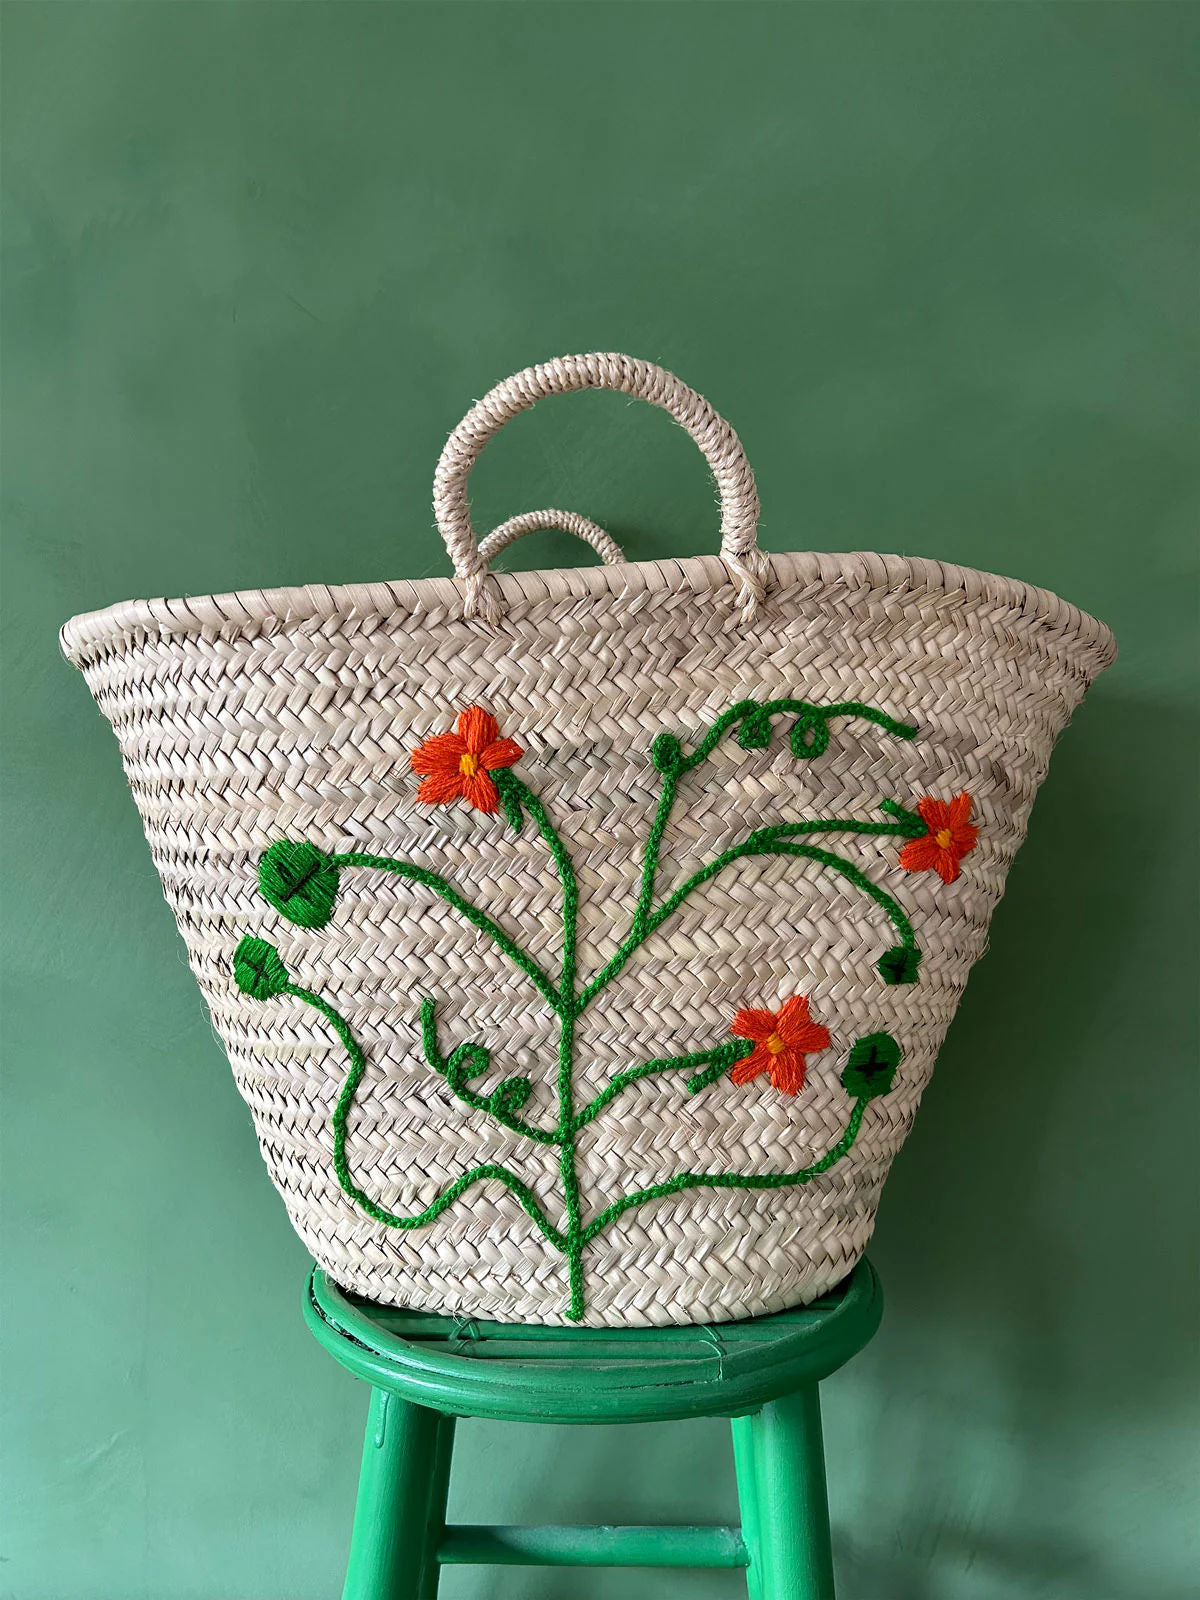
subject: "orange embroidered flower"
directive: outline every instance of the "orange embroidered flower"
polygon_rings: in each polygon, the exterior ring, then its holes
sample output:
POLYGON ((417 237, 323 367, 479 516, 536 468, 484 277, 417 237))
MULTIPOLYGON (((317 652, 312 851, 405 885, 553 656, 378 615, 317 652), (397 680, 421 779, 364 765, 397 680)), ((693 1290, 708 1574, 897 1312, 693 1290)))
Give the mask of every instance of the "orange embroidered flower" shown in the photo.
POLYGON ((899 859, 900 866, 911 872, 936 870, 946 884, 954 882, 960 874, 959 861, 975 848, 979 829, 969 822, 972 805, 971 796, 964 791, 948 803, 926 796, 919 801, 917 809, 928 830, 925 835, 909 841, 902 850, 899 859))
POLYGON ((424 776, 416 795, 425 804, 446 804, 460 798, 481 811, 494 814, 498 808, 498 791, 490 772, 510 767, 524 754, 522 749, 514 740, 498 738, 498 724, 493 716, 478 706, 470 706, 459 715, 456 732, 431 736, 410 753, 410 764, 413 771, 424 776))
POLYGON ((795 996, 785 1001, 778 1013, 755 1009, 737 1011, 731 1026, 732 1034, 755 1042, 753 1051, 735 1063, 729 1073, 736 1084, 748 1083, 766 1071, 774 1088, 793 1096, 804 1086, 807 1054, 823 1050, 831 1045, 831 1035, 827 1029, 811 1020, 807 997, 795 996))

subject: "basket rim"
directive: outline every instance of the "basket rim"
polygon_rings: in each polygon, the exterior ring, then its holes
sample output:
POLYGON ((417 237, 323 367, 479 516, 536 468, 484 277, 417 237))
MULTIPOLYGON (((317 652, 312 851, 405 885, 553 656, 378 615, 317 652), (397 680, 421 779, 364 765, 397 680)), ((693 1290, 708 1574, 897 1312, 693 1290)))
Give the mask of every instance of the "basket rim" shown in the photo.
MULTIPOLYGON (((225 637, 273 631, 302 622, 343 617, 363 622, 431 611, 459 610, 463 604, 464 583, 450 576, 337 585, 315 584, 184 597, 131 600, 75 615, 60 629, 59 644, 66 659, 79 668, 112 651, 120 641, 208 634, 225 637)), ((1023 620, 1042 623, 1058 635, 1063 645, 1098 655, 1097 672, 1116 659, 1116 641, 1108 626, 1047 589, 996 574, 927 558, 861 551, 842 553, 806 552, 764 553, 768 587, 803 585, 932 592, 1009 610, 1023 620)), ((532 604, 673 590, 700 595, 728 588, 731 606, 735 603, 729 571, 718 555, 490 574, 504 602, 532 604)), ((465 620, 460 625, 501 634, 511 626, 504 618, 497 624, 465 620)))

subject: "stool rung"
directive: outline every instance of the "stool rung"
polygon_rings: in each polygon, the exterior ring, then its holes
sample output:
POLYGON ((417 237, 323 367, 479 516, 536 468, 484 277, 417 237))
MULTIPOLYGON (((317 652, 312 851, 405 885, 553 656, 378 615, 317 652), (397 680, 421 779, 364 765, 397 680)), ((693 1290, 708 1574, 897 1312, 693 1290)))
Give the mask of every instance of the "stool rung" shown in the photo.
POLYGON ((454 1525, 447 1527, 437 1553, 439 1564, 704 1568, 735 1568, 749 1565, 749 1553, 739 1530, 725 1526, 454 1525))

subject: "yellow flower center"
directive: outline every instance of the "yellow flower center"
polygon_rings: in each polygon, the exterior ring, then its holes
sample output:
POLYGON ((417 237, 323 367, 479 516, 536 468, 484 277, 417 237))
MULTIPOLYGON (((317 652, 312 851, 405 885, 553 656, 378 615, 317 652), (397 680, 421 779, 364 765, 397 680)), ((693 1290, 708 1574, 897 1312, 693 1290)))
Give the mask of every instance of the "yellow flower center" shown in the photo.
POLYGON ((766 1047, 769 1053, 776 1056, 785 1050, 785 1043, 778 1032, 774 1032, 766 1039, 766 1047))
POLYGON ((947 828, 943 828, 935 834, 935 843, 942 849, 950 849, 953 841, 953 836, 951 830, 947 828))
POLYGON ((477 773, 479 766, 479 758, 471 752, 465 752, 460 759, 460 773, 466 777, 472 777, 477 773))

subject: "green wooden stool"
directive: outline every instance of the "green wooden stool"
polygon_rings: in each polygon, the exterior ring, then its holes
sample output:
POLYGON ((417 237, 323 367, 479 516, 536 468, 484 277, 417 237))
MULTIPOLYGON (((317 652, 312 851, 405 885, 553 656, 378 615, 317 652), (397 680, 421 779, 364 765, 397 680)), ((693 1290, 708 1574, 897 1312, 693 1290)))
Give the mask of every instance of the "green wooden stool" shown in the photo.
POLYGON ((346 1294, 315 1269, 306 1286, 303 1311, 310 1330, 335 1359, 372 1388, 344 1600, 435 1600, 441 1566, 466 1563, 572 1566, 746 1568, 750 1600, 832 1600, 834 1593, 818 1384, 863 1348, 879 1326, 883 1305, 878 1278, 865 1260, 839 1289, 808 1307, 738 1323, 698 1327, 615 1330, 509 1325, 449 1318, 379 1307, 346 1294), (446 1526, 445 1515, 456 1417, 551 1423, 608 1423, 730 1416, 742 1527, 446 1526))

